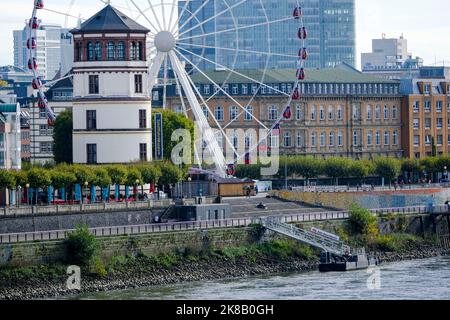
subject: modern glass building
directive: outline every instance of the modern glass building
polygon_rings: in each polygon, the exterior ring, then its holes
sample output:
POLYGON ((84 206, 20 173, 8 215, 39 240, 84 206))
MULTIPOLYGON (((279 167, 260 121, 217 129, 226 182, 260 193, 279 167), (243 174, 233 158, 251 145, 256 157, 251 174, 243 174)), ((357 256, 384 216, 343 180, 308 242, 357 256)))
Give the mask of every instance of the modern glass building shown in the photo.
MULTIPOLYGON (((241 0, 210 0, 186 26, 182 25, 189 15, 186 11, 181 19, 180 28, 181 39, 194 37, 190 39, 180 40, 182 47, 201 55, 200 45, 216 48, 209 48, 203 56, 220 64, 237 69, 249 69, 264 68, 267 64, 268 68, 295 68, 295 58, 281 56, 276 54, 297 55, 299 47, 297 32, 299 25, 298 20, 291 19, 280 21, 291 16, 297 0, 250 0, 242 2, 241 0), (219 16, 202 25, 204 31, 200 27, 183 34, 201 21, 204 21, 215 15, 219 16), (242 51, 225 50, 217 48, 237 48, 242 51), (193 44, 190 48, 187 43, 193 44), (258 54, 252 51, 263 52, 258 54), (263 54, 269 52, 273 54, 263 54)), ((305 67, 312 68, 324 68, 333 67, 344 62, 352 66, 356 65, 355 14, 355 0, 301 0, 304 17, 304 23, 308 30, 307 46, 310 55, 305 67)), ((191 0, 188 6, 193 12, 204 4, 206 0, 191 0)), ((201 66, 206 69, 213 69, 218 67, 206 62, 201 66)), ((185 2, 180 2, 180 13, 185 2)), ((192 55, 187 57, 192 60, 192 55)))

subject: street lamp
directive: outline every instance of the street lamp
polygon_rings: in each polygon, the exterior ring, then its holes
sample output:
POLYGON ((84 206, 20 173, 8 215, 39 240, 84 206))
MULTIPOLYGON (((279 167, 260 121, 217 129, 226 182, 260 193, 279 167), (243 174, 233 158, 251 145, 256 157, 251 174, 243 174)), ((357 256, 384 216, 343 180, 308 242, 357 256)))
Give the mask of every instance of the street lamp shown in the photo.
POLYGON ((30 196, 29 193, 30 184, 28 182, 25 187, 26 187, 27 201, 27 205, 29 205, 30 196))
POLYGON ((85 199, 86 199, 85 203, 87 203, 88 197, 88 187, 89 183, 87 181, 84 183, 85 189, 85 199))
POLYGON ((190 175, 188 178, 188 182, 189 186, 188 184, 189 190, 189 200, 191 197, 191 186, 192 178, 190 175))
POLYGON ((447 166, 444 166, 444 179, 448 179, 448 173, 447 168, 448 170, 447 166))
POLYGON ((134 190, 136 201, 139 200, 138 197, 138 190, 137 188, 140 182, 140 180, 138 179, 136 179, 135 184, 135 190, 134 190))

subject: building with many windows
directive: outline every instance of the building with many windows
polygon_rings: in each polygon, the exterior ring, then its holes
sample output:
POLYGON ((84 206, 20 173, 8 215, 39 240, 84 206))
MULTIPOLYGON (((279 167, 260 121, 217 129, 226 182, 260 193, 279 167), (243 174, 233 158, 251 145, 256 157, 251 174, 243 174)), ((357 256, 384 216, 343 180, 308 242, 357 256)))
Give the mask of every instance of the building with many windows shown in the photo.
MULTIPOLYGON (((45 163, 54 159, 53 148, 53 127, 48 125, 48 118, 45 109, 40 109, 37 102, 37 99, 33 99, 29 104, 30 124, 30 145, 31 161, 34 163, 45 163)), ((72 109, 73 87, 73 78, 69 77, 65 78, 57 82, 46 92, 46 96, 49 103, 49 106, 57 116, 62 112, 68 109, 72 109)))
POLYGON ((21 170, 21 135, 20 112, 20 106, 17 104, 0 104, 0 169, 6 169, 21 170))
POLYGON ((420 69, 420 76, 415 78, 402 80, 401 87, 401 93, 405 95, 403 101, 402 116, 404 120, 403 133, 403 147, 405 151, 405 156, 418 159, 430 156, 450 155, 450 68, 440 67, 424 67, 420 69))
POLYGON ((71 31, 74 37, 75 47, 73 102, 73 157, 75 163, 99 164, 112 163, 127 163, 131 161, 150 161, 152 157, 151 102, 150 96, 146 89, 149 81, 146 48, 146 35, 150 31, 108 4, 106 7, 85 22, 78 28, 71 31))
MULTIPOLYGON (((36 53, 37 57, 36 61, 38 65, 38 72, 41 76, 43 80, 52 80, 58 73, 65 74, 72 68, 73 60, 73 45, 72 36, 69 32, 69 30, 57 25, 41 25, 37 31, 37 46, 36 53)), ((23 30, 17 30, 13 31, 14 41, 14 66, 28 70, 29 51, 27 48, 27 43, 29 36, 29 28, 27 22, 23 30)))
MULTIPOLYGON (((398 81, 392 81, 365 75, 349 66, 343 65, 335 68, 319 70, 309 70, 307 79, 301 83, 300 100, 293 101, 291 117, 281 123, 281 131, 279 135, 273 135, 261 144, 271 147, 280 146, 280 154, 297 155, 310 155, 321 157, 339 156, 357 158, 372 158, 376 156, 385 156, 402 157, 402 135, 401 98, 398 81)), ((208 108, 203 108, 212 128, 216 127, 216 121, 229 129, 241 129, 246 130, 261 127, 252 116, 260 120, 265 126, 270 127, 279 119, 288 100, 287 96, 292 90, 296 70, 271 70, 266 73, 266 84, 270 87, 262 87, 239 76, 232 76, 224 88, 240 105, 234 102, 221 92, 209 99, 216 91, 213 85, 201 75, 194 75, 194 82, 208 103, 208 108)), ((232 135, 232 139, 235 149, 246 150, 264 137, 240 137, 232 135)), ((168 104, 173 111, 182 113, 183 109, 177 88, 174 86, 168 89, 169 95, 168 104)), ((208 71, 207 75, 217 83, 223 83, 228 74, 224 71, 208 71)), ((259 71, 253 70, 243 74, 254 78, 259 71)), ((219 143, 226 149, 225 139, 218 135, 219 143)))
MULTIPOLYGON (((270 52, 291 55, 296 55, 298 51, 298 39, 296 35, 299 25, 297 20, 291 19, 278 23, 272 22, 292 16, 293 9, 296 5, 296 1, 291 0, 287 1, 272 0, 256 1, 242 1, 238 0, 226 1, 210 1, 203 7, 204 0, 193 0, 188 3, 189 12, 181 17, 179 25, 182 36, 179 46, 227 67, 233 67, 239 69, 263 69, 266 65, 270 68, 290 69, 296 67, 294 58, 272 55, 268 61, 268 54, 260 54, 247 51, 254 51, 267 53, 270 46, 270 52), (185 23, 190 12, 195 13, 200 8, 197 17, 185 23), (239 48, 240 52, 221 48, 239 48), (207 20, 215 15, 219 15, 214 20, 207 20), (202 25, 195 28, 198 23, 202 25), (265 24, 269 20, 269 26, 265 24)), ((308 31, 308 38, 307 42, 309 57, 305 64, 307 68, 329 68, 344 63, 356 66, 355 0, 310 0, 301 2, 305 25, 308 31)), ((187 52, 182 52, 194 63, 205 69, 216 69, 215 65, 202 60, 187 52)), ((179 12, 181 13, 186 1, 179 1, 179 12)))

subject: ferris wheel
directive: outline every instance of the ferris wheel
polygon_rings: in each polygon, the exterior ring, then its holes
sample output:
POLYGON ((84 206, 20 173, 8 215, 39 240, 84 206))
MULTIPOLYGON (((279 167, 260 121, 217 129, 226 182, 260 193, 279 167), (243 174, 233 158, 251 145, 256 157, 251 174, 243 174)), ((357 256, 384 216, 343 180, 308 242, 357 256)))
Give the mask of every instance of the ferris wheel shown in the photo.
MULTIPOLYGON (((149 81, 147 89, 150 96, 155 88, 161 91, 163 108, 167 107, 169 87, 176 86, 176 93, 182 106, 182 112, 193 117, 203 140, 215 166, 215 174, 225 177, 234 173, 236 163, 243 161, 264 142, 271 136, 279 136, 282 123, 291 119, 293 106, 301 97, 300 83, 305 79, 305 62, 308 58, 308 52, 306 47, 307 31, 304 24, 302 8, 300 0, 291 0, 289 6, 283 10, 274 13, 273 6, 267 6, 274 0, 118 0, 108 1, 62 0, 33 0, 32 15, 28 23, 28 35, 27 46, 29 53, 28 67, 33 73, 32 86, 38 96, 38 107, 45 110, 51 127, 57 117, 50 107, 45 95, 45 87, 60 80, 56 79, 44 85, 38 68, 37 49, 38 45, 37 31, 42 23, 59 23, 74 27, 107 5, 111 5, 150 30, 148 35, 147 52, 149 81), (259 136, 244 150, 239 150, 224 131, 241 117, 245 117, 261 129, 265 129, 265 133, 259 136), (283 97, 281 109, 271 120, 261 119, 249 109, 261 90, 269 90, 283 97), (283 59, 291 69, 296 70, 292 78, 293 87, 283 90, 267 82, 266 75, 276 59, 283 59), (227 120, 217 118, 213 108, 209 107, 212 100, 219 96, 228 100, 238 110, 227 120), (246 80, 256 88, 244 97, 231 94, 226 87, 232 77, 246 80), (289 52, 278 52, 272 45, 274 36, 293 40, 295 48, 289 52), (247 73, 237 66, 244 60, 252 60, 258 58, 260 73, 247 73), (200 90, 195 81, 195 77, 200 77, 210 84, 214 89, 206 94, 200 90), (223 146, 217 141, 223 141, 233 152, 234 156, 232 161, 226 159, 223 146), (220 70, 223 76, 219 80, 215 79, 208 70, 220 70), (257 46, 253 47, 245 37, 251 34, 255 35, 257 46), (275 29, 288 25, 286 34, 273 34, 275 29), (211 30, 210 25, 218 25, 218 21, 224 21, 222 27, 211 30), (215 56, 211 56, 211 51, 215 52, 215 56), (227 58, 217 58, 221 55, 227 58)), ((198 155, 200 151, 195 148, 195 158, 200 168, 202 164, 198 155)))

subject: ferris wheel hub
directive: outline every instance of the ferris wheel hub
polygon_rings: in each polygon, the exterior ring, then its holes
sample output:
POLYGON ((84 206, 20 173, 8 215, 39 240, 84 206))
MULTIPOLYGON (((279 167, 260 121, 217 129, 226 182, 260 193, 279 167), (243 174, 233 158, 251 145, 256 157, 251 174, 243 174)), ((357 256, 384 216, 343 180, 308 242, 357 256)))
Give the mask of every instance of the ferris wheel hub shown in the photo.
POLYGON ((167 31, 160 31, 155 37, 154 43, 156 48, 159 52, 168 52, 174 49, 176 45, 176 40, 174 36, 171 32, 167 31))

